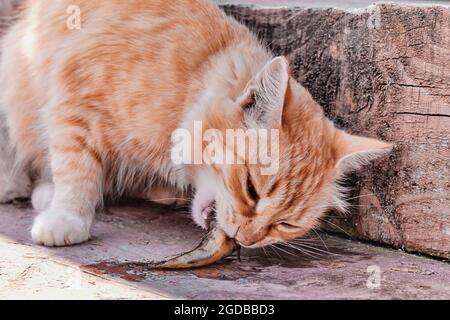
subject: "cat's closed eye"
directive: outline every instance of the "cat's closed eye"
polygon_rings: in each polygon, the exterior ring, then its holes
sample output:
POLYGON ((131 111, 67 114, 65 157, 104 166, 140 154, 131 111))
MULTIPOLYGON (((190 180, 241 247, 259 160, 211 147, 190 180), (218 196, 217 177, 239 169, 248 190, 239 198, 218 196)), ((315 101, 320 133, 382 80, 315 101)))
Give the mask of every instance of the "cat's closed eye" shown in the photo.
POLYGON ((299 228, 299 226, 297 226, 288 222, 284 221, 280 222, 275 225, 276 227, 280 227, 284 229, 289 231, 290 230, 298 230, 299 228))
POLYGON ((256 202, 258 202, 259 198, 259 196, 251 180, 251 179, 250 175, 247 180, 247 191, 251 199, 255 201, 256 202))

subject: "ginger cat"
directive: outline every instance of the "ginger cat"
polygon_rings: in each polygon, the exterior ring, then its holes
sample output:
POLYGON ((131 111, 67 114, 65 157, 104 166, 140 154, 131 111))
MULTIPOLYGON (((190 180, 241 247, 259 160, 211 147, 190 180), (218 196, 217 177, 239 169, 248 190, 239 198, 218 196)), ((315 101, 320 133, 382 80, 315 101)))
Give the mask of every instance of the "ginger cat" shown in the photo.
POLYGON ((381 141, 350 135, 336 128, 325 116, 321 108, 304 88, 291 76, 288 61, 282 57, 273 57, 248 29, 226 15, 209 0, 40 0, 26 2, 17 21, 3 39, 0 73, 0 102, 9 131, 3 134, 3 145, 8 140, 8 148, 2 148, 0 164, 0 201, 7 202, 18 196, 32 196, 33 205, 41 212, 35 220, 31 233, 34 242, 48 246, 66 246, 88 241, 95 211, 102 205, 103 199, 130 196, 156 200, 178 199, 189 189, 194 190, 192 213, 195 223, 205 228, 214 214, 220 227, 244 247, 258 247, 303 236, 318 224, 318 218, 331 208, 344 206, 337 181, 347 171, 390 150, 392 145, 381 141), (222 130, 256 127, 279 130, 279 170, 271 175, 262 175, 258 165, 239 164, 181 165, 171 161, 172 133, 179 128, 192 129, 194 121, 202 121, 204 127, 222 130), (32 180, 34 191, 30 194, 32 180))

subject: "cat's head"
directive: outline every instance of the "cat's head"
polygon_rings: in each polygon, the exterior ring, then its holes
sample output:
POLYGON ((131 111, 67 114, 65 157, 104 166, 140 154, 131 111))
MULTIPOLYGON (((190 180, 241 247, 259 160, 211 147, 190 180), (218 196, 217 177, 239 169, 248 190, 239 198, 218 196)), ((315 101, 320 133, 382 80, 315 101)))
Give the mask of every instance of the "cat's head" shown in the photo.
MULTIPOLYGON (((279 57, 267 64, 255 78, 251 80, 242 94, 226 112, 218 110, 207 118, 209 127, 216 127, 223 131, 228 128, 259 129, 263 128, 277 130, 277 143, 271 146, 272 155, 277 154, 272 160, 277 162, 274 171, 267 175, 267 164, 255 163, 234 164, 211 165, 200 177, 197 182, 198 189, 193 208, 194 219, 201 224, 202 212, 214 201, 217 220, 220 226, 229 236, 234 238, 242 245, 248 247, 260 247, 282 241, 288 241, 303 236, 318 225, 319 219, 326 211, 332 208, 340 209, 344 205, 337 181, 345 173, 389 151, 392 146, 382 141, 350 135, 338 129, 325 117, 321 107, 316 103, 307 91, 290 76, 289 64, 285 58, 279 57)), ((235 146, 228 146, 228 150, 236 150, 235 146)))

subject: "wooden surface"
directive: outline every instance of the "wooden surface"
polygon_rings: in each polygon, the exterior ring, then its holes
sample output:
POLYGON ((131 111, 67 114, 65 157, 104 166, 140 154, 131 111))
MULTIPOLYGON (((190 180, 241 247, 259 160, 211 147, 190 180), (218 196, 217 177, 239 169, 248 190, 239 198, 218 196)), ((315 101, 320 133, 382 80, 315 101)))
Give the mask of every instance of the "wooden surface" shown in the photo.
POLYGON ((308 243, 309 254, 302 254, 294 249, 284 252, 279 249, 266 249, 267 256, 263 251, 245 251, 240 264, 233 256, 223 262, 203 269, 171 272, 146 270, 144 262, 172 255, 194 247, 202 236, 202 232, 193 226, 188 214, 144 205, 108 208, 108 213, 99 215, 93 230, 93 240, 85 244, 68 248, 45 248, 31 244, 29 234, 34 212, 27 208, 18 209, 12 206, 0 206, 0 299, 157 299, 178 298, 201 299, 312 299, 450 299, 450 288, 447 283, 450 276, 450 264, 399 252, 323 235, 308 243), (373 270, 380 270, 380 286, 372 287, 371 277, 373 270))
POLYGON ((443 7, 428 8, 411 6, 377 5, 367 9, 355 10, 324 9, 316 10, 295 8, 283 9, 269 9, 227 6, 225 10, 250 27, 277 54, 287 55, 292 64, 294 75, 313 95, 335 122, 352 133, 378 137, 395 143, 395 151, 386 159, 375 163, 350 179, 349 184, 353 189, 353 214, 345 219, 337 219, 350 234, 414 252, 420 252, 443 257, 450 257, 450 93, 450 9, 443 7))

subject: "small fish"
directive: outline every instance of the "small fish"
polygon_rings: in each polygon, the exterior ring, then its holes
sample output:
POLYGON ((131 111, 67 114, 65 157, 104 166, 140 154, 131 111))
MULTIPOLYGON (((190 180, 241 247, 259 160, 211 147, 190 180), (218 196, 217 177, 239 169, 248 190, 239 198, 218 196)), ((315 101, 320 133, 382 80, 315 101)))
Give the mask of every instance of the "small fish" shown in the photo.
POLYGON ((193 250, 182 254, 168 260, 151 263, 148 267, 155 269, 186 269, 202 267, 212 264, 231 255, 238 247, 235 241, 227 236, 224 231, 217 227, 214 227, 203 239, 201 243, 193 250))

